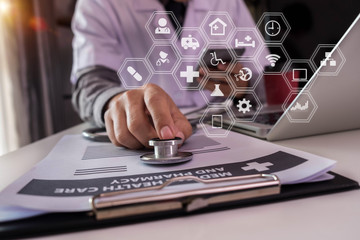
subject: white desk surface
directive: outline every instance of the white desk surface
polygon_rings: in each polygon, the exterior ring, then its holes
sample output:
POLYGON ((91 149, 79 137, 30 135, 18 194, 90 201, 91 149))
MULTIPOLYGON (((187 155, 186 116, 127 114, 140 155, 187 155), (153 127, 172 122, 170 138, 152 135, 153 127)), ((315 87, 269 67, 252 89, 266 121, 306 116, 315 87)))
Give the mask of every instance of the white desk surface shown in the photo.
MULTIPOLYGON (((195 215, 109 228, 58 235, 46 236, 47 239, 112 239, 116 238, 127 239, 154 239, 158 240, 193 239, 284 239, 288 240, 321 239, 356 239, 360 239, 360 190, 345 192, 263 205, 195 215)), ((294 148, 327 157, 338 161, 334 171, 360 182, 360 130, 359 130, 295 139, 275 142, 281 145, 294 148)), ((31 168, 36 163, 46 156, 51 149, 63 135, 79 133, 89 125, 82 124, 70 129, 29 145, 9 154, 0 157, 0 191, 31 168)))

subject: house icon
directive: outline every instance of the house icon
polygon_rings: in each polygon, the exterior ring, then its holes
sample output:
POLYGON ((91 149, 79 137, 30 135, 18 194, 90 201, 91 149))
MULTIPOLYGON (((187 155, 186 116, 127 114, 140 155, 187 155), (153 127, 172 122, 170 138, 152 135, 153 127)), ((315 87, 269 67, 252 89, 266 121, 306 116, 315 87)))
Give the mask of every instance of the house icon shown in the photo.
POLYGON ((211 30, 211 35, 217 35, 224 36, 225 34, 225 29, 227 25, 226 23, 219 18, 217 18, 209 24, 209 26, 211 30))

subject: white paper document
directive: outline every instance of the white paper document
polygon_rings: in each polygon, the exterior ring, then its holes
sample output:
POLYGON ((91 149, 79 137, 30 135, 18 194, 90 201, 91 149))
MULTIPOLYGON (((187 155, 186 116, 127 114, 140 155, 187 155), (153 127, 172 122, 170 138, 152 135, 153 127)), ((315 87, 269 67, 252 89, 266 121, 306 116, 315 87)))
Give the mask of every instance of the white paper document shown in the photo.
MULTIPOLYGON (((149 165, 142 162, 139 157, 150 150, 130 150, 117 147, 109 143, 90 142, 79 135, 72 135, 64 136, 49 154, 31 170, 0 193, 0 216, 5 213, 0 221, 13 218, 17 214, 27 211, 22 217, 31 216, 31 209, 35 215, 45 212, 63 212, 86 211, 90 210, 89 198, 95 194, 133 189, 144 189, 148 187, 161 185, 167 180, 175 177, 189 175, 196 176, 202 179, 212 179, 236 176, 241 176, 261 173, 276 174, 280 180, 281 184, 291 184, 330 179, 331 175, 325 173, 334 166, 335 161, 308 153, 280 146, 251 137, 236 133, 230 132, 226 138, 209 138, 200 130, 189 138, 179 151, 189 151, 193 153, 193 159, 186 163, 171 165, 149 165)), ((165 191, 177 192, 201 187, 201 184, 190 183, 185 181, 170 187, 165 191)))

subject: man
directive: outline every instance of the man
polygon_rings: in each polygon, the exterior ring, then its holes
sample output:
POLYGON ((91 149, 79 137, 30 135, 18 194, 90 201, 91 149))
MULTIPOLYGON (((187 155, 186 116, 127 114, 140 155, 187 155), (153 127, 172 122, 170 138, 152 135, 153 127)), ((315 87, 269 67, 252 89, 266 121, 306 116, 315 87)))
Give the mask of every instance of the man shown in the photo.
MULTIPOLYGON (((183 27, 199 27, 206 15, 210 11, 227 11, 235 24, 240 27, 254 27, 255 25, 248 10, 242 0, 229 0, 225 1, 211 0, 184 0, 180 1, 168 0, 78 0, 72 26, 75 35, 73 43, 74 53, 74 59, 72 75, 72 82, 75 86, 73 97, 73 104, 83 120, 92 122, 99 127, 105 126, 110 139, 115 145, 135 149, 148 147, 148 140, 157 137, 164 139, 179 137, 185 140, 192 134, 191 127, 185 116, 180 112, 179 107, 200 106, 205 102, 198 91, 184 91, 178 94, 179 90, 175 82, 169 82, 164 76, 160 75, 143 88, 132 90, 126 90, 121 84, 116 72, 125 58, 144 58, 151 47, 153 42, 145 28, 147 22, 154 11, 173 11, 183 27)), ((213 89, 214 83, 209 81, 205 88, 213 89)), ((230 92, 230 86, 224 86, 225 95, 230 92)), ((239 67, 235 67, 234 72, 239 71, 239 67)))

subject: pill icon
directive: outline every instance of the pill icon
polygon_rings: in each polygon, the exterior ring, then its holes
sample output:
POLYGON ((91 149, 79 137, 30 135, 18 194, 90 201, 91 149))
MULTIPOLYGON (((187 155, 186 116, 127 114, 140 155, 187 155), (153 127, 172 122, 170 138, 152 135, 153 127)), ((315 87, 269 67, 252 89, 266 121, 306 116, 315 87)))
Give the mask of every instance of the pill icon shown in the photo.
POLYGON ((127 71, 136 79, 134 80, 140 81, 142 80, 142 76, 137 72, 136 71, 132 66, 128 66, 127 69, 127 71))

